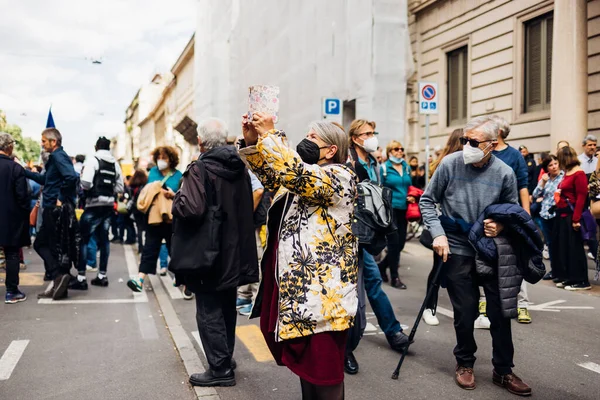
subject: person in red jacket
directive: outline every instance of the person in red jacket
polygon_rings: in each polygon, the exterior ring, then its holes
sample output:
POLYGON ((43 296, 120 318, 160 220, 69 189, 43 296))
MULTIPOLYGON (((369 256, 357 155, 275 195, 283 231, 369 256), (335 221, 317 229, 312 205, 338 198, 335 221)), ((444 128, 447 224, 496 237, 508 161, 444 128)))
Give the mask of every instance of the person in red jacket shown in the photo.
POLYGON ((574 149, 570 147, 564 147, 559 150, 557 155, 560 168, 565 171, 565 175, 555 194, 557 218, 552 234, 551 262, 555 285, 570 291, 591 289, 588 277, 587 261, 581 232, 581 216, 584 209, 588 193, 588 183, 586 175, 580 166, 580 162, 574 149))

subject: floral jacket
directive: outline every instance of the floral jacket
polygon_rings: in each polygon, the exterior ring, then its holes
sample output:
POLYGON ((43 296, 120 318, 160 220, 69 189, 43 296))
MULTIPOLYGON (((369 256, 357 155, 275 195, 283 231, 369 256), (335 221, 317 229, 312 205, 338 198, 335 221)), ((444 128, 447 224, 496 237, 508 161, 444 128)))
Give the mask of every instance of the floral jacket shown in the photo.
POLYGON ((281 217, 279 228, 279 244, 277 256, 277 278, 279 293, 279 313, 275 341, 292 339, 327 331, 343 331, 352 327, 357 308, 358 242, 351 229, 356 189, 356 176, 348 167, 339 164, 322 166, 304 164, 297 153, 289 147, 284 132, 274 130, 259 138, 257 145, 240 149, 240 154, 249 167, 259 178, 267 190, 276 192, 273 204, 282 201, 290 204, 281 217))

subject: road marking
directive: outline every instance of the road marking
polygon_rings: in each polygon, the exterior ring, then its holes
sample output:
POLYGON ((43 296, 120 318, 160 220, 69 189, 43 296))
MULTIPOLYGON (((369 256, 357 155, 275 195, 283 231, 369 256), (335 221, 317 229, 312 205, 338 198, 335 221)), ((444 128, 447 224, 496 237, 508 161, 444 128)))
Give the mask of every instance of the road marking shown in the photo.
POLYGON ((263 335, 259 327, 255 325, 244 325, 236 327, 236 336, 239 338, 254 357, 257 362, 266 362, 273 361, 273 358, 269 349, 265 342, 263 335))
POLYGON ((594 307, 588 306, 556 306, 556 304, 561 304, 566 302, 566 300, 557 300, 549 302, 531 306, 528 307, 529 310, 540 311, 556 312, 560 312, 560 310, 574 310, 579 309, 583 310, 588 309, 594 309, 594 307))
POLYGON ((151 311, 148 303, 139 303, 135 305, 138 323, 138 326, 143 340, 155 340, 159 338, 158 332, 156 326, 154 319, 151 314, 151 311))
POLYGON ((25 350, 30 340, 16 340, 11 342, 11 343, 4 353, 0 360, 0 380, 8 380, 21 357, 25 350))
POLYGON ((586 363, 576 364, 579 366, 589 370, 597 373, 600 374, 600 365, 592 362, 584 362, 586 363))
MULTIPOLYGON (((196 351, 192 342, 183 327, 171 302, 158 277, 153 275, 149 275, 153 289, 167 326, 188 375, 205 372, 205 369, 196 351)), ((193 387, 198 399, 205 400, 218 400, 221 398, 213 387, 193 387)))
POLYGON ((446 316, 452 319, 454 319, 454 315, 453 311, 450 310, 445 308, 438 305, 436 308, 436 313, 446 316))
MULTIPOLYGON (((44 273, 34 272, 19 272, 19 286, 44 286, 44 273)), ((6 273, 0 273, 0 280, 4 281, 6 278, 6 273)))
POLYGON ((369 322, 367 322, 365 329, 365 333, 376 332, 378 331, 377 327, 371 323, 369 322))

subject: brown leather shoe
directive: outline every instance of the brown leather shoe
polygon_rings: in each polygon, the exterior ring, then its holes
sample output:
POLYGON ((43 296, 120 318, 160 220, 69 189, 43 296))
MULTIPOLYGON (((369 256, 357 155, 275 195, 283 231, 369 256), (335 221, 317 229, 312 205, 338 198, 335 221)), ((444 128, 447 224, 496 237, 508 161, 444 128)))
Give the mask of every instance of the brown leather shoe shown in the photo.
POLYGON ((455 381, 460 388, 467 390, 472 390, 476 388, 475 378, 473 369, 466 367, 457 365, 455 377, 455 381))
POLYGON ((506 388, 510 393, 521 396, 530 396, 532 393, 532 389, 524 382, 517 376, 513 373, 505 375, 499 375, 494 369, 493 374, 493 383, 499 386, 506 388))

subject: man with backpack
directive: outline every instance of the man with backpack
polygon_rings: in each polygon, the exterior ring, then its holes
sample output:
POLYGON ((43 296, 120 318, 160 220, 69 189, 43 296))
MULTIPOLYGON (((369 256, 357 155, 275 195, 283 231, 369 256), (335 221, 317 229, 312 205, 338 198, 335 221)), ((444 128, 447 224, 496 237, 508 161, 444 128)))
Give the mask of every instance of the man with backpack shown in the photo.
POLYGON ((107 277, 107 268, 110 249, 110 244, 108 236, 113 209, 116 195, 124 192, 124 183, 120 167, 110 152, 110 140, 105 137, 100 137, 97 141, 95 147, 96 151, 95 156, 87 159, 84 165, 80 179, 82 188, 85 192, 85 199, 84 212, 80 219, 81 240, 77 279, 72 281, 69 288, 76 290, 87 290, 88 286, 86 278, 86 264, 89 241, 93 236, 96 240, 100 253, 100 263, 98 276, 90 282, 96 286, 107 287, 109 283, 107 277))
MULTIPOLYGON (((358 346, 366 321, 360 321, 359 313, 364 313, 365 306, 364 302, 365 292, 380 327, 385 334, 391 348, 400 352, 409 342, 408 336, 402 331, 400 323, 396 318, 391 303, 382 288, 382 278, 377 264, 372 254, 362 245, 359 249, 359 275, 363 280, 359 280, 359 312, 355 324, 350 330, 344 366, 346 372, 350 374, 358 374, 359 366, 353 352, 358 346)), ((376 159, 368 153, 377 150, 378 144, 375 130, 376 122, 364 120, 354 120, 350 126, 349 133, 351 165, 354 169, 360 182, 369 180, 378 184, 380 182, 378 165, 376 159)), ((385 233, 379 232, 372 241, 383 242, 380 252, 385 246, 385 233)))

